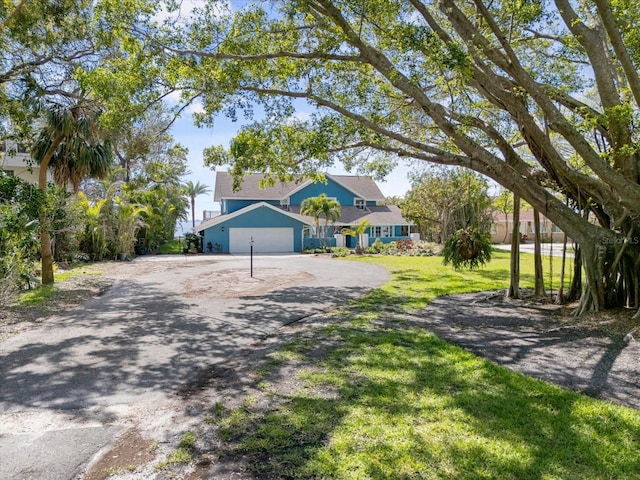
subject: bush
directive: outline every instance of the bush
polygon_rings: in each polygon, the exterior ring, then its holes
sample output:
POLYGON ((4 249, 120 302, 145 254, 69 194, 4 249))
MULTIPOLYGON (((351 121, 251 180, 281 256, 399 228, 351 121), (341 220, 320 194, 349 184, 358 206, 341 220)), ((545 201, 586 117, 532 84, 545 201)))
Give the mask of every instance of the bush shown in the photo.
POLYGON ((400 252, 408 252, 414 249, 414 242, 410 239, 404 239, 402 240, 398 240, 396 243, 397 250, 400 252))
POLYGON ((368 254, 379 254, 385 249, 385 245, 378 237, 373 244, 369 246, 364 249, 364 252, 368 254))
POLYGON ((331 256, 335 258, 338 257, 345 257, 349 255, 350 254, 350 250, 346 247, 333 247, 331 250, 331 256))

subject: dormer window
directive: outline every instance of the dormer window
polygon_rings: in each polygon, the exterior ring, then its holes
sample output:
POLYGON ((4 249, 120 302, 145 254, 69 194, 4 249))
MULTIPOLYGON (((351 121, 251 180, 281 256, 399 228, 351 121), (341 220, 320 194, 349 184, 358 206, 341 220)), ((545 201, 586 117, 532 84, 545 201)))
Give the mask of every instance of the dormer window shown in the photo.
POLYGON ((364 199, 360 198, 355 198, 354 201, 355 206, 359 209, 360 209, 364 210, 366 206, 366 202, 364 199))
POLYGON ((289 199, 288 197, 280 200, 280 205, 282 209, 287 210, 289 209, 289 199))

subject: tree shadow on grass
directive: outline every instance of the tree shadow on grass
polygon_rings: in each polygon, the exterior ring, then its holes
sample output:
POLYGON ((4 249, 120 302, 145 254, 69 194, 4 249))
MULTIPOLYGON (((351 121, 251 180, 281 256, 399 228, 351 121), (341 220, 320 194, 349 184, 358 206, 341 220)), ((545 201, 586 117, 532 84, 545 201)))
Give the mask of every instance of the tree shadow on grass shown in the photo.
MULTIPOLYGON (((455 478, 462 479, 495 478, 505 479, 574 478, 633 478, 640 470, 636 444, 640 438, 640 416, 635 412, 596 401, 488 363, 421 330, 391 331, 345 327, 340 330, 345 343, 336 354, 327 355, 322 372, 315 371, 310 377, 316 390, 321 386, 339 393, 335 396, 316 394, 302 388, 273 409, 238 416, 224 427, 233 448, 226 454, 243 456, 248 459, 257 478, 455 478)), ((278 391, 278 371, 268 377, 273 393, 278 391)))

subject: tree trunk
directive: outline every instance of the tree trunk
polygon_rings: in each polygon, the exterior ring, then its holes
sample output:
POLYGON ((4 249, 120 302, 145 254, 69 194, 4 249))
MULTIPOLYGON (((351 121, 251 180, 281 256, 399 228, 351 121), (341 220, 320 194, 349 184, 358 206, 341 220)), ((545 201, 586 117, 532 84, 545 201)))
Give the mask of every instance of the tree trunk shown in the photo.
POLYGON ((535 208, 533 213, 534 219, 534 282, 535 286, 534 291, 534 297, 539 298, 546 297, 544 282, 541 249, 540 226, 540 218, 539 213, 535 208))
POLYGON ((582 250, 579 244, 574 243, 574 263, 573 276, 571 284, 569 290, 566 297, 567 302, 572 302, 576 300, 580 297, 582 290, 582 250))
POLYGON ((513 224, 511 245, 510 268, 510 285, 507 294, 507 298, 520 298, 519 293, 520 256, 519 245, 520 247, 520 234, 519 230, 520 222, 520 197, 514 193, 513 218, 513 224))
POLYGON ((503 243, 506 243, 508 238, 508 215, 505 211, 505 235, 503 241, 503 243))
POLYGON ((52 142, 39 164, 40 168, 38 182, 38 188, 43 192, 44 202, 39 216, 40 226, 40 236, 41 248, 40 252, 41 256, 41 279, 42 285, 52 285, 54 282, 53 259, 51 239, 49 228, 49 220, 46 210, 47 182, 47 173, 50 161, 53 155, 65 137, 60 133, 52 142))
POLYGON ((191 201, 192 219, 192 227, 195 228, 195 197, 191 197, 191 201))
POLYGON ((566 264, 567 237, 568 236, 564 235, 562 255, 561 269, 560 276, 560 283, 556 303, 559 304, 564 304, 564 280, 565 276, 566 264))

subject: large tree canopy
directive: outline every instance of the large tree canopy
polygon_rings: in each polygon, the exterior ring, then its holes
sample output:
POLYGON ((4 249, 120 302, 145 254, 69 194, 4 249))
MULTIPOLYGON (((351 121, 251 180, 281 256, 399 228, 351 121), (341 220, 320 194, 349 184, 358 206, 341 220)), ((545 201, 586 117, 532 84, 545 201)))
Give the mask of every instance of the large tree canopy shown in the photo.
POLYGON ((205 108, 198 121, 211 122, 221 111, 234 118, 236 111, 257 102, 265 107, 266 119, 249 125, 233 141, 228 152, 216 147, 207 151, 210 165, 232 162, 232 172, 255 171, 278 175, 294 172, 313 173, 340 159, 348 166, 365 166, 384 173, 395 158, 402 157, 447 165, 463 166, 484 174, 523 198, 582 245, 588 286, 581 309, 620 305, 639 306, 640 171, 636 126, 640 107, 639 43, 635 28, 640 12, 637 1, 582 0, 522 1, 322 0, 286 1, 256 3, 230 15, 222 14, 215 1, 208 2, 189 24, 163 37, 171 79, 190 97, 199 96, 205 108), (319 109, 308 121, 293 120, 293 102, 303 100, 319 109), (582 215, 589 210, 597 224, 582 215))

